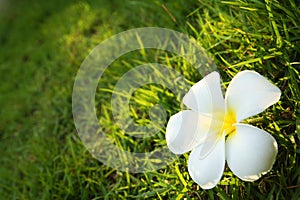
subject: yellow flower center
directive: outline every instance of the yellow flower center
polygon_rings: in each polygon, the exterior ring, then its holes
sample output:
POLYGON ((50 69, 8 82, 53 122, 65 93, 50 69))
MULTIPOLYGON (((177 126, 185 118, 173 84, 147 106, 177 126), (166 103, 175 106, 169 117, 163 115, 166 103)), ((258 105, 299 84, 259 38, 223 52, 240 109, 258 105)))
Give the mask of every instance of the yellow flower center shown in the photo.
POLYGON ((224 132, 225 130, 225 136, 229 136, 235 133, 236 128, 232 125, 236 123, 236 118, 235 114, 232 113, 234 112, 229 112, 225 115, 222 128, 220 134, 222 135, 224 132))

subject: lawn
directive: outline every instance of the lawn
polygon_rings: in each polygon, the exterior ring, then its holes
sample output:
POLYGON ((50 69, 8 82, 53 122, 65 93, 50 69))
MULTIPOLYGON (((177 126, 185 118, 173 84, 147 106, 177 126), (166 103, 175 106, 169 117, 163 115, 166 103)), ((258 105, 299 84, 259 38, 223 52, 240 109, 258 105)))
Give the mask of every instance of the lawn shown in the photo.
MULTIPOLYGON (((300 198, 300 88, 300 4, 295 0, 288 0, 281 2, 273 0, 240 0, 230 1, 190 0, 186 1, 152 0, 139 1, 101 0, 74 1, 0 0, 0 154, 0 199, 126 199, 130 198, 145 199, 291 199, 296 200, 300 198), (203 190, 189 177, 187 166, 189 153, 180 156, 168 165, 156 170, 142 173, 135 173, 118 170, 104 164, 93 157, 82 142, 76 131, 72 111, 72 91, 76 75, 82 63, 96 45, 120 32, 141 27, 161 27, 179 31, 190 37, 205 49, 217 67, 223 81, 222 87, 226 88, 233 76, 242 70, 255 70, 273 82, 282 92, 280 101, 267 109, 262 113, 251 118, 246 122, 269 132, 278 142, 278 155, 271 171, 256 182, 242 182, 227 167, 219 184, 213 189, 203 190)), ((134 137, 121 129, 115 121, 110 103, 110 99, 115 86, 124 74, 139 65, 150 63, 160 63, 184 76, 190 86, 204 77, 187 61, 171 53, 155 49, 146 49, 131 52, 119 58, 103 73, 95 95, 97 117, 111 141, 122 149, 134 152, 147 152, 165 145, 165 123, 156 135, 142 139, 134 137)), ((138 127, 147 124, 152 120, 147 111, 154 105, 159 104, 165 108, 167 118, 183 109, 181 96, 173 93, 167 88, 158 84, 146 84, 136 90, 129 100, 129 113, 138 127)), ((165 77, 167 84, 173 84, 175 79, 167 78, 163 71, 153 70, 156 77, 165 77)))

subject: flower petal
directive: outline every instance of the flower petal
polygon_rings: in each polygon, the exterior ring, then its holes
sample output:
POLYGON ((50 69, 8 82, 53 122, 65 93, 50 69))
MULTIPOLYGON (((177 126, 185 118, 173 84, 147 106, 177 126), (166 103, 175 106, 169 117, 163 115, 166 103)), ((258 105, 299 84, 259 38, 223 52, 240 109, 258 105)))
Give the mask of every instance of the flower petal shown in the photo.
POLYGON ((229 167, 236 176, 245 181, 254 181, 260 178, 264 174, 271 170, 277 154, 277 145, 276 141, 270 134, 265 131, 250 125, 242 124, 235 124, 236 129, 236 133, 228 138, 226 142, 226 159, 229 167))
POLYGON ((194 111, 199 111, 197 112, 211 114, 217 112, 224 112, 224 97, 223 97, 220 85, 220 77, 218 73, 216 72, 212 72, 206 76, 201 80, 191 87, 191 88, 188 92, 184 97, 183 100, 184 104, 194 111))
POLYGON ((225 96, 225 100, 227 108, 227 111, 236 113, 236 118, 238 122, 242 121, 244 119, 257 114, 261 112, 265 109, 279 100, 281 93, 278 87, 277 87, 267 80, 267 79, 256 72, 247 70, 246 70, 237 74, 232 80, 229 85, 225 96))
POLYGON ((172 116, 169 120, 166 130, 166 139, 168 147, 173 153, 178 154, 182 154, 191 150, 195 147, 199 145, 204 139, 209 130, 211 123, 211 118, 190 110, 184 110, 172 116))
MULTIPOLYGON (((202 159, 209 155, 211 152, 215 147, 215 146, 218 142, 220 138, 219 131, 214 131, 214 128, 211 128, 209 133, 207 135, 202 144, 202 148, 200 154, 200 159, 202 159)), ((220 137, 222 137, 224 136, 225 138, 225 134, 220 137)))
POLYGON ((220 180, 222 176, 224 170, 225 164, 225 137, 222 137, 222 139, 218 141, 213 150, 212 150, 208 156, 202 159, 200 158, 200 154, 202 147, 201 145, 192 151, 189 157, 188 166, 188 170, 190 175, 192 179, 204 189, 210 189, 216 186, 216 185, 220 180))

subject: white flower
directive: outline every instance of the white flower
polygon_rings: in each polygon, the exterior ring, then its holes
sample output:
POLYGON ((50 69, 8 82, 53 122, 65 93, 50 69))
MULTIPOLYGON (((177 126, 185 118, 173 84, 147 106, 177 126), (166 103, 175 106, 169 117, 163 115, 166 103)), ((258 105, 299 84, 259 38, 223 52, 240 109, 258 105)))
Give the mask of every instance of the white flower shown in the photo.
POLYGON ((204 189, 212 189, 220 180, 224 170, 226 160, 229 167, 234 174, 244 181, 254 181, 258 179, 272 168, 277 152, 277 144, 275 139, 268 133, 260 129, 250 125, 240 123, 241 121, 262 111, 279 100, 281 93, 279 89, 265 78, 256 72, 245 70, 237 74, 230 83, 226 92, 224 101, 220 85, 220 78, 218 72, 212 72, 192 87, 183 99, 184 104, 191 109, 182 111, 172 116, 168 123, 166 131, 166 139, 169 149, 176 154, 182 154, 192 150, 188 163, 188 170, 192 179, 204 189))

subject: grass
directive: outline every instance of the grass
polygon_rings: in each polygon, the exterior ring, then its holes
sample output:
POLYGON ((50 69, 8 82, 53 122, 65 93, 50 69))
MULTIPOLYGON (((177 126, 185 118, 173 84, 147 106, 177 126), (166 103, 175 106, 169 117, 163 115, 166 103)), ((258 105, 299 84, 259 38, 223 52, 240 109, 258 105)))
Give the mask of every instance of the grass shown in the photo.
MULTIPOLYGON (((30 0, 25 2, 18 0, 12 2, 0 1, 0 75, 1 79, 0 92, 0 153, 0 199, 119 199, 132 198, 179 199, 183 198, 220 199, 300 199, 300 139, 299 106, 300 92, 299 88, 300 42, 300 8, 295 0, 280 2, 268 0, 211 1, 207 0, 182 2, 162 1, 105 1, 38 1, 30 0), (247 69, 254 70, 272 80, 282 91, 282 96, 279 102, 257 116, 250 119, 250 123, 267 131, 275 137, 279 146, 279 152, 272 171, 254 183, 242 182, 227 169, 220 183, 213 190, 203 190, 190 179, 187 170, 188 154, 184 154, 168 166, 156 171, 138 174, 119 171, 104 165, 92 157, 81 142, 76 132, 72 116, 72 87, 78 69, 83 60, 96 45, 108 37, 125 30, 145 26, 157 26, 178 30, 195 38, 198 43, 206 49, 216 64, 226 87, 231 79, 237 72, 247 69)), ((200 80, 201 76, 185 61, 163 51, 148 50, 133 52, 120 58, 107 70, 99 83, 102 87, 97 90, 96 100, 100 122, 114 141, 125 149, 136 151, 151 150, 156 147, 165 145, 164 128, 158 134, 141 142, 125 134, 114 123, 108 101, 114 85, 125 72, 140 64, 154 61, 178 70, 191 84, 200 80)), ((181 99, 161 85, 149 84, 138 89, 130 100, 131 114, 137 124, 149 123, 148 108, 157 103, 163 105, 169 117, 181 109, 181 99)), ((164 76, 159 72, 154 72, 159 76, 164 76)))

